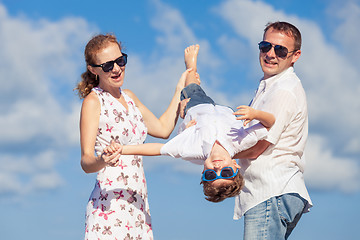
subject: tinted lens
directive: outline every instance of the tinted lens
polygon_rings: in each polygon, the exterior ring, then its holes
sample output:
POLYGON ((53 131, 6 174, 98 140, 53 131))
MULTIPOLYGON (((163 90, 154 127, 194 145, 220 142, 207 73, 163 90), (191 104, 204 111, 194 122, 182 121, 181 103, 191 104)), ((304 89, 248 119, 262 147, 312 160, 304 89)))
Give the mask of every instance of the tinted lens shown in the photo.
POLYGON ((259 48, 262 53, 265 53, 269 51, 272 47, 271 43, 264 41, 263 41, 259 43, 259 48))
POLYGON ((115 60, 115 61, 117 64, 118 65, 121 67, 125 66, 127 62, 127 56, 126 54, 122 54, 124 55, 122 56, 115 60))
POLYGON ((222 177, 227 178, 232 177, 234 173, 232 168, 224 168, 223 170, 222 168, 221 175, 222 177))
POLYGON ((216 178, 217 176, 215 172, 211 170, 206 170, 204 173, 204 178, 207 180, 212 180, 216 178))
POLYGON ((115 63, 119 66, 122 67, 126 65, 127 61, 127 55, 123 53, 123 56, 120 57, 113 61, 111 61, 107 62, 102 65, 102 68, 104 72, 108 72, 112 70, 114 66, 114 62, 115 63))
POLYGON ((104 72, 108 72, 112 70, 114 66, 114 61, 109 61, 111 62, 104 63, 102 67, 102 68, 104 72))
POLYGON ((280 45, 277 45, 274 47, 275 53, 278 57, 282 58, 286 57, 288 53, 288 49, 287 48, 280 45))
MULTIPOLYGON (((286 57, 288 53, 288 49, 286 47, 279 45, 275 45, 274 48, 275 53, 278 57, 283 58, 285 58, 286 57)), ((265 53, 271 50, 272 46, 273 45, 269 42, 263 41, 259 43, 259 48, 262 53, 265 53)))

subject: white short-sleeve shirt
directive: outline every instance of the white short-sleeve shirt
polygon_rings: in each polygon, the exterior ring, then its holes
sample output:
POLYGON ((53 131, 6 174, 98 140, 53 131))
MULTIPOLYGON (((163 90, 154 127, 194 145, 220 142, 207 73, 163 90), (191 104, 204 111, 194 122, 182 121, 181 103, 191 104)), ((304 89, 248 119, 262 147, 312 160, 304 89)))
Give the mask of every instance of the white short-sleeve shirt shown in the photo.
POLYGON ((231 108, 219 105, 205 104, 199 104, 189 109, 184 119, 179 128, 179 134, 166 143, 161 149, 160 151, 162 155, 168 155, 177 158, 181 158, 192 162, 196 164, 203 164, 209 155, 216 140, 227 150, 231 157, 239 152, 247 149, 255 145, 257 141, 265 138, 267 134, 267 130, 262 124, 258 123, 249 128, 243 128, 243 121, 237 120, 231 108), (190 127, 186 129, 185 125, 193 119, 196 119, 196 125, 190 127))
POLYGON ((297 193, 309 202, 305 210, 306 212, 312 205, 311 200, 305 185, 303 175, 305 164, 304 150, 308 133, 308 118, 306 96, 301 83, 294 71, 293 67, 289 68, 276 76, 261 81, 256 94, 251 104, 253 108, 272 113, 276 119, 275 123, 269 131, 265 139, 272 144, 256 160, 249 160, 243 159, 239 160, 240 170, 244 177, 245 185, 238 196, 235 198, 234 219, 239 219, 248 210, 260 203, 272 197, 281 195, 287 193, 297 193))

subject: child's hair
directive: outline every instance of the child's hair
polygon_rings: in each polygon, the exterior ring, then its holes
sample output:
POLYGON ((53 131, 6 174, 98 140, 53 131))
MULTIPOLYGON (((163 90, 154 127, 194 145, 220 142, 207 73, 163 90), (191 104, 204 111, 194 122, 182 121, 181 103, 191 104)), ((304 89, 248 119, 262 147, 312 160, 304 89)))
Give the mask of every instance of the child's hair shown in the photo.
POLYGON ((203 190, 205 197, 206 195, 205 199, 212 202, 220 202, 227 198, 237 196, 240 192, 240 191, 244 185, 244 181, 243 176, 239 173, 232 179, 230 179, 232 183, 225 183, 218 186, 213 186, 213 181, 201 181, 200 185, 201 184, 203 184, 203 190))

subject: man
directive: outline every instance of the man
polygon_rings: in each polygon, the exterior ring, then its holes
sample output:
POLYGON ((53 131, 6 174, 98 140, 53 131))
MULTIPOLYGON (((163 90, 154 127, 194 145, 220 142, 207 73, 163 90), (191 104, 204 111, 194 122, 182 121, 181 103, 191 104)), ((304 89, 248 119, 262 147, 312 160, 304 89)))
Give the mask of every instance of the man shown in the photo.
POLYGON ((244 215, 244 240, 255 239, 287 239, 293 229, 303 213, 308 211, 312 204, 304 182, 303 175, 305 160, 303 155, 308 133, 308 119, 306 97, 303 87, 293 68, 294 64, 299 58, 301 54, 301 34, 295 26, 286 22, 276 22, 268 24, 264 31, 263 40, 259 44, 260 53, 259 57, 260 65, 264 74, 259 86, 250 106, 256 109, 272 113, 276 120, 265 139, 260 141, 253 147, 234 156, 239 159, 240 170, 244 177, 245 186, 235 200, 234 219, 238 219, 244 215))

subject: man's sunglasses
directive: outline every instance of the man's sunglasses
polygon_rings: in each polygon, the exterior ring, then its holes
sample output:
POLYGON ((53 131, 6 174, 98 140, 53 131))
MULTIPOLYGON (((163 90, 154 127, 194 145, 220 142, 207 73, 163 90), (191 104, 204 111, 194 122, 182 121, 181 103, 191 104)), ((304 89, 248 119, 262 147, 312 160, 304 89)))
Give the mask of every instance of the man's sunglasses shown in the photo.
POLYGON ((262 53, 266 53, 272 49, 273 46, 274 48, 275 53, 278 57, 283 58, 284 58, 290 53, 297 51, 298 50, 296 50, 289 52, 288 53, 288 49, 286 47, 279 45, 273 45, 272 43, 265 41, 260 41, 262 42, 258 43, 259 47, 259 49, 262 53))
POLYGON ((122 67, 126 65, 127 61, 127 54, 123 53, 122 52, 122 56, 112 61, 109 61, 105 63, 98 65, 90 64, 90 66, 95 67, 101 67, 104 72, 108 72, 112 70, 114 67, 115 62, 118 66, 122 67))
POLYGON ((202 181, 213 181, 219 179, 227 179, 232 178, 236 176, 238 172, 238 168, 235 173, 231 167, 225 167, 221 169, 220 175, 216 175, 218 174, 212 169, 208 169, 204 171, 202 177, 202 181))

